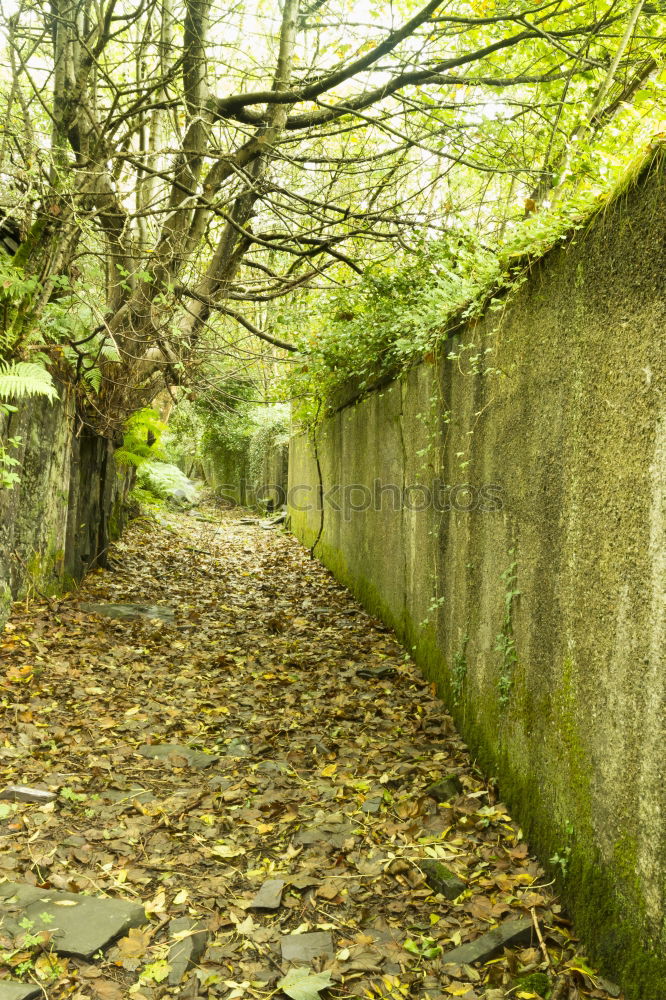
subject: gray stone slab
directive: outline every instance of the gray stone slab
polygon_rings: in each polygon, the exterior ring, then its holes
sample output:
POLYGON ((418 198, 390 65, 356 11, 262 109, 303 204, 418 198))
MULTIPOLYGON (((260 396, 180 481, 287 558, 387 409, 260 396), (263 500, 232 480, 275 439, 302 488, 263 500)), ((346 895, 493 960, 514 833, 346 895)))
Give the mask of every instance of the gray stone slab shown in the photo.
POLYGON ((450 871, 439 861, 432 859, 424 859, 417 862, 429 886, 435 892, 443 895, 450 900, 456 899, 467 888, 467 884, 450 871))
POLYGON ((173 986, 180 984, 186 974, 199 960, 205 951, 207 940, 207 932, 204 925, 187 917, 183 917, 170 922, 168 934, 171 940, 182 933, 187 935, 173 942, 169 950, 168 961, 170 968, 168 979, 168 985, 173 986))
POLYGON ((92 613, 112 618, 124 620, 149 619, 157 619, 166 622, 173 622, 175 615, 174 609, 170 607, 139 604, 106 604, 82 603, 78 605, 79 609, 87 613, 92 613))
POLYGON ((33 984, 25 984, 8 980, 0 980, 0 1000, 33 1000, 33 998, 42 997, 43 993, 40 987, 33 984))
POLYGON ((219 760, 218 756, 193 749, 184 745, 168 743, 162 744, 144 745, 137 748, 137 752, 148 759, 168 760, 173 757, 184 758, 188 766, 197 770, 201 770, 211 766, 219 760))
POLYGON ((442 964, 454 964, 461 965, 488 961, 498 955, 505 947, 522 946, 529 946, 532 942, 534 931, 532 920, 527 918, 506 922, 476 939, 452 950, 441 957, 442 964))
POLYGON ((25 918, 32 920, 35 933, 45 928, 52 932, 54 948, 60 954, 89 959, 97 952, 102 950, 130 929, 146 922, 145 912, 142 906, 122 900, 91 897, 72 893, 43 890, 32 886, 15 883, 0 884, 0 927, 15 935, 23 932, 18 923, 25 918), (45 913, 52 919, 41 920, 45 913))
POLYGON ((285 881, 281 879, 271 879, 265 881, 253 899, 249 907, 251 909, 277 910, 281 905, 282 894, 285 886, 285 881))
POLYGON ((15 785, 8 785, 0 793, 0 799, 22 802, 26 802, 44 804, 54 801, 58 796, 54 793, 46 790, 33 788, 27 786, 15 785))
POLYGON ((320 931, 310 933, 286 935, 280 938, 282 960, 295 963, 300 962, 308 964, 316 957, 321 956, 332 957, 334 953, 332 938, 330 932, 320 931))
POLYGON ((381 665, 376 667, 367 667, 361 668, 356 671, 356 676, 360 678, 377 679, 382 679, 391 678, 397 676, 397 671, 392 667, 388 665, 381 665))
POLYGON ((367 814, 377 814, 380 810, 383 800, 383 796, 377 796, 366 799, 361 805, 361 811, 367 814))

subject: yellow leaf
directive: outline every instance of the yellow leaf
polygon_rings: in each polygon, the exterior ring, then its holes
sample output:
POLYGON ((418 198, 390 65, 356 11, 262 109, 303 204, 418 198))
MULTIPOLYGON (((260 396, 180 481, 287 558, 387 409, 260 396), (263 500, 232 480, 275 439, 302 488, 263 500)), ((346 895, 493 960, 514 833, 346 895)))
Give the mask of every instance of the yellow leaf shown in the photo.
POLYGON ((236 845, 218 844, 211 848, 211 853, 219 857, 226 858, 232 858, 237 857, 245 853, 244 849, 236 845))
POLYGON ((321 776, 326 777, 332 777, 336 772, 337 768, 337 764, 333 763, 323 768, 321 772, 321 776))
POLYGON ((164 890, 160 890, 153 899, 145 904, 145 910, 147 914, 154 913, 158 914, 166 912, 166 899, 164 890))
POLYGON ((34 962, 34 970, 41 981, 55 980, 67 974, 67 959, 61 959, 50 953, 43 953, 36 958, 34 962))

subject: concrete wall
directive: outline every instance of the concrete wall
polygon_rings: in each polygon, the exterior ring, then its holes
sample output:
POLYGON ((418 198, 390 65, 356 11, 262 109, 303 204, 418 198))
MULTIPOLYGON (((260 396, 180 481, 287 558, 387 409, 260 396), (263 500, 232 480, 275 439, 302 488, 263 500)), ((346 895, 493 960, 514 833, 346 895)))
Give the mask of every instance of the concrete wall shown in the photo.
POLYGON ((453 346, 475 345, 456 360, 420 364, 404 377, 329 416, 315 437, 325 494, 323 525, 316 501, 318 474, 313 439, 305 432, 292 438, 290 458, 291 525, 298 538, 315 548, 320 558, 374 611, 395 627, 440 691, 486 774, 498 776, 501 792, 545 861, 556 853, 568 861, 563 890, 593 958, 635 998, 666 996, 666 741, 666 173, 661 163, 586 228, 542 260, 508 307, 461 331, 453 346), (388 488, 425 487, 440 498, 420 511, 418 489, 394 510, 388 488), (481 373, 466 358, 490 347, 481 373))
POLYGON ((5 443, 9 437, 20 438, 20 445, 9 452, 19 460, 20 481, 11 489, 0 489, 0 622, 5 621, 12 598, 20 597, 32 587, 51 593, 66 588, 94 565, 104 565, 108 540, 119 533, 122 522, 122 503, 126 490, 128 473, 118 477, 113 461, 113 444, 89 429, 78 417, 72 394, 63 386, 58 401, 52 403, 44 399, 18 401, 18 411, 1 418, 0 433, 5 443))

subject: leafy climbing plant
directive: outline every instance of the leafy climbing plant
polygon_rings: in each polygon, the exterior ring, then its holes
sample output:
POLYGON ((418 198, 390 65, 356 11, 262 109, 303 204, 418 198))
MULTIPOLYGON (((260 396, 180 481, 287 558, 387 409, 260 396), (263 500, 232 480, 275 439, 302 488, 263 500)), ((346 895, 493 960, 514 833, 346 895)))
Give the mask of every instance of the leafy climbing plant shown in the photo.
MULTIPOLYGON (((504 611, 501 630, 496 637, 496 644, 495 649, 500 655, 500 668, 498 684, 498 698, 500 706, 504 708, 508 704, 513 683, 513 672, 518 659, 513 626, 513 608, 515 599, 519 597, 521 592, 516 587, 518 577, 517 572, 517 563, 514 558, 511 564, 499 575, 505 586, 504 603, 504 611)), ((509 551, 510 556, 515 556, 515 548, 509 551)))

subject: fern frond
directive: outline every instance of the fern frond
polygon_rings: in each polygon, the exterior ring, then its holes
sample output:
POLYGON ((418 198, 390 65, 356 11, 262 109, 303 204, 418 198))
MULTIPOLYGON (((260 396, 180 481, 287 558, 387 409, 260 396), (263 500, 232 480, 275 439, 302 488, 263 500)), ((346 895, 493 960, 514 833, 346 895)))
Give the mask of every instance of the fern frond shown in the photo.
POLYGON ((23 362, 0 363, 0 399, 7 399, 40 396, 45 396, 51 400, 57 399, 58 395, 49 372, 39 364, 23 362))
POLYGON ((114 452, 114 460, 118 465, 127 466, 131 465, 137 468, 145 462, 148 461, 148 456, 143 456, 128 450, 125 448, 120 448, 114 452))
POLYGON ((116 362, 120 362, 121 358, 119 351, 115 344, 106 342, 101 349, 101 356, 108 360, 116 362))
POLYGON ((99 392, 102 382, 102 373, 99 368, 94 367, 85 371, 83 375, 84 380, 92 387, 95 392, 99 392))

